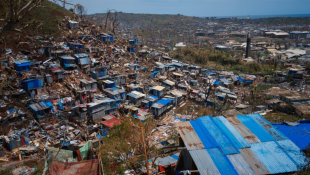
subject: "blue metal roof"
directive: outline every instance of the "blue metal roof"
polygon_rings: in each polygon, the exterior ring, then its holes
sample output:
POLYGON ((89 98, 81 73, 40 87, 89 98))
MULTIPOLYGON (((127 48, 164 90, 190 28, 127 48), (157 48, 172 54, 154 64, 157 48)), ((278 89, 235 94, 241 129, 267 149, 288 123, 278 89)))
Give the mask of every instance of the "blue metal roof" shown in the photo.
POLYGON ((250 117, 257 123, 266 131, 277 141, 284 140, 289 139, 277 130, 277 129, 273 127, 271 123, 270 123, 266 120, 261 115, 257 114, 249 114, 248 116, 250 117))
POLYGON ((227 155, 227 156, 229 160, 232 164, 236 170, 239 174, 250 175, 254 175, 255 173, 250 166, 246 161, 242 155, 240 154, 234 154, 230 155, 227 155))
POLYGON ((295 126, 291 126, 284 124, 273 124, 274 128, 275 127, 282 133, 286 136, 301 149, 304 149, 309 145, 310 141, 310 134, 307 133, 310 131, 310 123, 300 123, 299 125, 295 126))
POLYGON ((212 149, 207 149, 207 151, 212 159, 214 163, 220 172, 221 174, 230 175, 238 175, 237 171, 235 169, 232 164, 227 157, 228 156, 224 156, 222 152, 217 148, 210 148, 212 149))
POLYGON ((151 75, 156 74, 160 71, 155 71, 150 74, 151 75))
POLYGON ((290 140, 280 140, 282 141, 278 141, 278 143, 285 151, 293 161, 298 167, 304 167, 302 166, 307 165, 307 163, 309 160, 310 159, 305 160, 305 156, 303 152, 290 140))
POLYGON ((163 105, 166 105, 172 101, 173 100, 169 99, 165 98, 167 99, 162 99, 156 102, 163 105))
POLYGON ((219 170, 212 159, 210 155, 206 149, 202 149, 198 150, 193 150, 189 151, 190 154, 192 158, 195 163, 195 164, 199 171, 199 174, 204 175, 216 175, 221 174, 219 170))
POLYGON ((228 139, 215 124, 213 121, 211 116, 205 116, 197 119, 197 121, 200 127, 205 127, 216 141, 217 143, 225 154, 233 154, 240 153, 228 139))
POLYGON ((158 98, 158 97, 154 95, 150 95, 150 97, 155 99, 156 101, 158 98))
POLYGON ((54 105, 50 102, 44 102, 47 107, 49 108, 53 106, 54 105))
POLYGON ((230 141, 230 142, 234 144, 234 146, 238 149, 247 148, 245 147, 250 147, 250 145, 238 132, 223 116, 219 116, 221 117, 217 117, 213 118, 214 123, 216 124, 225 135, 230 141))
POLYGON ((261 142, 273 141, 275 139, 267 132, 253 120, 248 116, 241 115, 237 115, 237 117, 248 129, 258 137, 261 142))
POLYGON ((271 174, 282 173, 297 171, 297 167, 294 163, 284 151, 276 142, 272 141, 268 142, 262 142, 250 145, 253 152, 260 160, 266 167, 271 174))
POLYGON ((215 81, 214 83, 215 85, 219 85, 220 83, 220 81, 215 81))
POLYGON ((200 127, 197 121, 190 121, 191 124, 195 131, 199 137, 205 148, 213 148, 218 147, 218 145, 209 132, 205 127, 200 127))
MULTIPOLYGON (((258 114, 243 116, 239 115, 235 120, 244 124, 244 129, 236 128, 240 125, 233 124, 234 120, 227 119, 222 116, 213 118, 210 116, 199 117, 196 121, 190 121, 180 122, 176 124, 178 132, 179 132, 186 146, 200 173, 201 174, 256 174, 274 174, 292 172, 298 171, 298 168, 308 164, 305 156, 295 144, 274 128, 269 126, 271 124, 258 114), (260 138, 262 142, 255 143, 255 142, 248 143, 243 133, 246 128, 253 133, 250 137, 256 137, 260 138), (275 132, 270 135, 268 134, 271 132, 275 132)), ((306 129, 303 129, 303 133, 306 133, 306 129)), ((287 125, 278 125, 282 127, 287 125)))
POLYGON ((242 79, 243 78, 237 77, 237 80, 241 82, 245 81, 242 79))
POLYGON ((27 66, 31 66, 33 64, 29 63, 23 63, 19 64, 16 64, 16 66, 20 67, 27 66))

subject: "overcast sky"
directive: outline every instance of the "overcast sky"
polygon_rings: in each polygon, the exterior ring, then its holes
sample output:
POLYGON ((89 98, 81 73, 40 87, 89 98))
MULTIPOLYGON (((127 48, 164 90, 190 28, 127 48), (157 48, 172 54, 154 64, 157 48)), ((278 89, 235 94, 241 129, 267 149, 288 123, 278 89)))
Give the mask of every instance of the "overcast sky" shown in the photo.
POLYGON ((114 10, 130 13, 140 13, 163 14, 180 14, 190 16, 197 16, 201 17, 208 16, 235 16, 258 15, 300 14, 309 14, 310 0, 67 0, 73 3, 79 3, 86 7, 88 14, 101 13, 106 12, 107 9, 116 9, 114 10))

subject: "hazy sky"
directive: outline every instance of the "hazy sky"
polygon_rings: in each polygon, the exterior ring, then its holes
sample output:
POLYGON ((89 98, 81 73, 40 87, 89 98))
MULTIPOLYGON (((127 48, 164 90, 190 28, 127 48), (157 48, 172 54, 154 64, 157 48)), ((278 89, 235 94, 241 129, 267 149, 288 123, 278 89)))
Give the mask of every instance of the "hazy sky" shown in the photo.
POLYGON ((256 15, 267 15, 290 14, 309 14, 310 0, 67 0, 73 3, 79 3, 85 6, 87 9, 88 14, 99 13, 106 12, 107 9, 114 9, 118 11, 126 12, 131 13, 140 13, 163 14, 177 14, 179 13, 183 15, 194 16, 233 16, 256 15))

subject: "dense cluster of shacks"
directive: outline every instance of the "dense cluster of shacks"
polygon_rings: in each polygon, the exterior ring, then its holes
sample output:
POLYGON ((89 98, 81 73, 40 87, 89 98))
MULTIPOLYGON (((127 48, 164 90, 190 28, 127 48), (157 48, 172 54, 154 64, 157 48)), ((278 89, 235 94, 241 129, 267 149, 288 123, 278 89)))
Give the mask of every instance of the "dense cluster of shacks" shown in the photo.
MULTIPOLYGON (((249 93, 247 87, 262 83, 265 79, 268 84, 270 77, 266 77, 212 69, 208 69, 178 61, 165 53, 154 50, 140 44, 138 38, 122 41, 116 38, 111 34, 97 32, 96 26, 84 23, 83 30, 74 25, 69 25, 69 30, 77 33, 76 37, 63 37, 61 42, 57 42, 53 38, 35 37, 29 42, 19 43, 18 50, 6 49, 1 58, 1 75, 0 84, 2 97, 0 101, 1 122, 2 126, 21 126, 20 128, 10 127, 9 131, 3 130, 0 139, 2 148, 0 152, 1 160, 10 161, 43 157, 42 150, 46 151, 49 156, 46 166, 52 172, 54 166, 61 166, 51 162, 53 155, 59 162, 92 161, 99 157, 90 145, 95 146, 100 144, 100 138, 107 136, 112 127, 121 123, 120 115, 131 116, 143 122, 151 117, 158 120, 166 117, 167 113, 172 111, 190 101, 200 105, 222 109, 228 99, 233 104, 229 109, 235 109, 241 113, 251 113, 255 107, 255 111, 264 111, 282 102, 294 102, 299 115, 309 115, 307 103, 310 99, 296 91, 280 89, 273 89, 268 91, 268 105, 250 106, 244 98, 249 93), (215 91, 211 94, 207 91, 211 88, 215 91), (34 42, 41 44, 37 47, 34 42), (307 114, 302 113, 306 108, 307 114), (304 106, 298 105, 301 102, 304 106)), ((158 127, 152 143, 158 148, 176 144, 175 140, 168 139, 174 123, 193 119, 195 114, 177 114, 173 113, 173 119, 158 127)), ((294 82, 304 79, 305 73, 294 68, 286 72, 277 72, 277 77, 285 76, 290 73, 294 82)), ((178 158, 178 153, 165 158, 158 159, 157 165, 169 165, 175 163, 178 158)))

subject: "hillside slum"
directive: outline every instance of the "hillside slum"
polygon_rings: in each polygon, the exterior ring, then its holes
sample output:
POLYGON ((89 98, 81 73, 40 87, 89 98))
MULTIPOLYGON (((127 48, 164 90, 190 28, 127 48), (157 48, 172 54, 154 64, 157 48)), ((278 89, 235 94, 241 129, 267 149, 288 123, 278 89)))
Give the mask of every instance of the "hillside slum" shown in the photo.
MULTIPOLYGON (((122 122, 122 117, 127 116, 132 117, 143 122, 152 117, 158 126, 151 135, 150 143, 158 149, 165 150, 165 147, 177 148, 173 151, 163 151, 161 156, 152 164, 153 157, 149 157, 149 169, 154 173, 179 173, 185 170, 194 173, 207 174, 210 169, 216 174, 228 173, 241 174, 273 174, 297 171, 299 166, 304 166, 305 162, 301 161, 305 156, 302 152, 296 156, 291 152, 303 150, 306 143, 301 147, 292 137, 279 134, 277 127, 282 128, 280 124, 274 126, 261 116, 273 110, 291 114, 286 106, 296 109, 299 119, 310 117, 307 107, 310 100, 307 89, 292 89, 289 83, 283 83, 275 86, 268 81, 271 76, 245 74, 223 70, 209 69, 183 62, 170 57, 168 53, 158 51, 141 44, 137 36, 127 40, 121 40, 112 34, 99 32, 96 26, 85 21, 80 23, 83 27, 78 26, 76 22, 68 21, 68 27, 64 29, 65 34, 59 42, 56 38, 36 36, 27 41, 18 43, 17 49, 6 48, 1 56, 1 82, 0 119, 1 123, 0 138, 1 144, 0 159, 3 168, 11 168, 27 160, 45 161, 45 173, 54 174, 61 171, 63 175, 80 168, 83 173, 101 173, 99 154, 93 149, 102 144, 101 139, 108 136, 111 129, 122 122), (171 139, 173 129, 178 131, 180 138, 171 139), (263 90, 256 92, 257 87, 270 87, 263 90), (207 115, 222 116, 217 118, 203 117, 207 115), (250 116, 246 115, 254 112, 259 114, 250 116), (265 150, 267 154, 260 154, 260 150, 265 150), (225 165, 221 165, 217 157, 219 157, 225 165), (264 155, 271 157, 269 161, 265 159, 264 155), (279 165, 284 169, 275 170, 279 165), (277 156, 284 157, 279 161, 277 156), (270 160, 278 160, 271 164, 270 160), (255 167, 255 161, 260 167, 255 167), (181 147, 182 151, 177 150, 181 147)), ((289 69, 286 73, 278 72, 276 77, 283 77, 290 73, 293 80, 303 79, 307 74, 303 70, 289 69)), ((17 173, 25 174, 35 170, 35 168, 26 168, 17 173)), ((134 174, 137 172, 129 171, 126 174, 134 174)), ((147 173, 144 167, 141 172, 147 173)), ((289 131, 283 134, 290 135, 289 131)))

